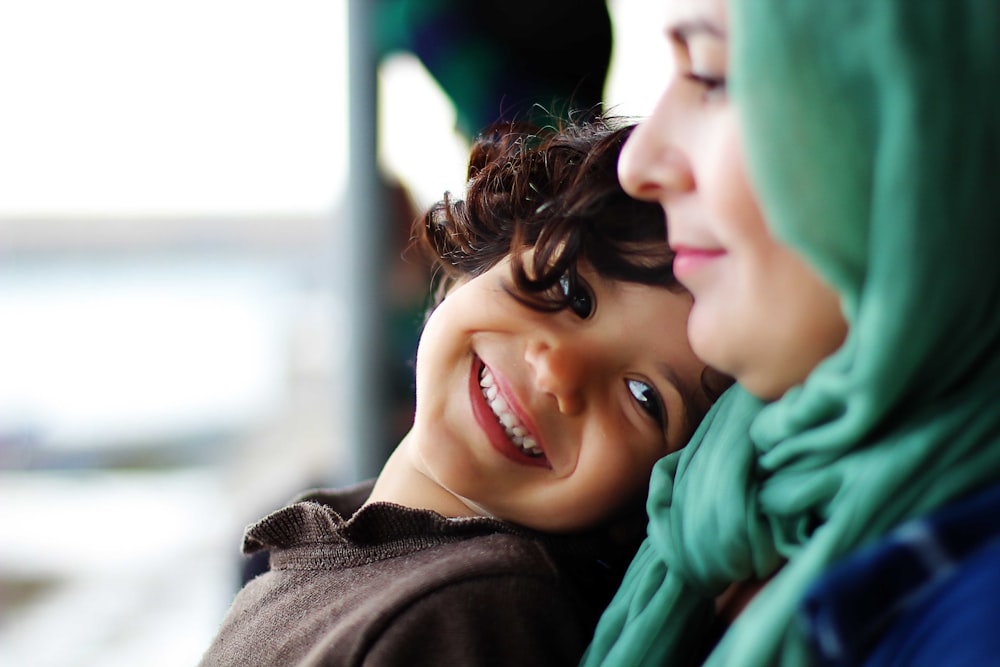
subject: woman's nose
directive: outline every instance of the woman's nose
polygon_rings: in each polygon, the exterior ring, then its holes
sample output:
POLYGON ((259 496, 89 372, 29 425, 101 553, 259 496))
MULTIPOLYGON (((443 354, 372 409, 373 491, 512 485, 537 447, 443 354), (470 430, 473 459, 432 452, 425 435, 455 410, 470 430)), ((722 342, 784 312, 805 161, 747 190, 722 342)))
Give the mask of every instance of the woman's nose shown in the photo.
POLYGON ((671 195, 689 192, 695 189, 695 180, 689 161, 674 139, 674 133, 665 94, 659 102, 652 115, 645 120, 633 131, 622 150, 618 165, 618 176, 623 189, 630 195, 636 198, 649 201, 662 201, 671 195))
POLYGON ((554 341, 536 340, 529 343, 525 351, 525 360, 533 371, 535 386, 540 392, 551 395, 556 401, 560 412, 569 416, 578 415, 584 408, 584 387, 591 362, 578 347, 554 341))

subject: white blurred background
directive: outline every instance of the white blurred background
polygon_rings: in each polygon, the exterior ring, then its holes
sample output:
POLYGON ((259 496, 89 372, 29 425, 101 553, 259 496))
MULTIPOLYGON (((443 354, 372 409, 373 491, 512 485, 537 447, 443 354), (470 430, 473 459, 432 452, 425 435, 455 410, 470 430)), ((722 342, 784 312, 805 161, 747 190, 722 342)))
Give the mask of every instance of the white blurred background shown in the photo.
MULTIPOLYGON (((244 526, 308 486, 349 480, 352 453, 345 443, 347 305, 341 290, 347 232, 348 117, 346 0, 91 0, 0 0, 0 437, 0 665, 40 666, 193 665, 209 642, 239 583, 239 541, 244 526)), ((451 105, 413 57, 397 56, 380 66, 379 159, 385 170, 405 185, 418 209, 463 185, 467 145, 456 133, 451 105)), ((659 0, 610 0, 616 44, 604 98, 616 113, 641 116, 650 110, 667 67, 659 27, 659 0)))

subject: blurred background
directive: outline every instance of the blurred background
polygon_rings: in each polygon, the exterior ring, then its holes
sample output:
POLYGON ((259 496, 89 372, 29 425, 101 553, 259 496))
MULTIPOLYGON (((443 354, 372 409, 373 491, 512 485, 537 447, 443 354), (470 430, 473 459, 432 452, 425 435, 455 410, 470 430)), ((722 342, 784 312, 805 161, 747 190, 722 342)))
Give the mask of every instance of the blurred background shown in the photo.
POLYGON ((0 394, 0 664, 24 666, 194 665, 212 637, 241 579, 240 539, 244 527, 307 487, 338 485, 371 476, 408 425, 412 409, 411 361, 428 287, 425 269, 403 253, 412 219, 447 190, 461 194, 470 137, 494 113, 522 113, 534 98, 558 112, 566 95, 633 117, 649 113, 667 69, 657 0, 591 2, 596 28, 583 15, 585 3, 506 1, 502 15, 449 9, 449 3, 402 0, 90 0, 0 1, 0 394), (539 44, 556 50, 565 68, 552 74, 542 65, 556 60, 534 50, 539 44), (500 23, 495 34, 519 36, 506 44, 479 30, 500 23), (541 21, 539 7, 559 18, 556 24, 541 21), (602 11, 610 38, 602 47, 602 11), (532 35, 517 20, 546 30, 532 35), (564 83, 586 75, 590 85, 564 83))

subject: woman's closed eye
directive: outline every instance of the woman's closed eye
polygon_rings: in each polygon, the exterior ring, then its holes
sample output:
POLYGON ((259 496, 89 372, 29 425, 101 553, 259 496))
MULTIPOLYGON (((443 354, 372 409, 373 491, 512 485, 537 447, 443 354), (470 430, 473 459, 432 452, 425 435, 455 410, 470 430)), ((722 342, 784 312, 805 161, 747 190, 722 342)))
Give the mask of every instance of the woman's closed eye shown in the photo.
POLYGON ((635 379, 627 379, 626 383, 629 391, 642 410, 646 412, 657 424, 661 430, 665 430, 666 424, 666 412, 662 399, 655 389, 649 384, 641 380, 635 379))
POLYGON ((694 83, 702 88, 707 99, 725 96, 727 89, 727 78, 723 75, 715 75, 705 74, 689 71, 684 76, 684 78, 694 83))

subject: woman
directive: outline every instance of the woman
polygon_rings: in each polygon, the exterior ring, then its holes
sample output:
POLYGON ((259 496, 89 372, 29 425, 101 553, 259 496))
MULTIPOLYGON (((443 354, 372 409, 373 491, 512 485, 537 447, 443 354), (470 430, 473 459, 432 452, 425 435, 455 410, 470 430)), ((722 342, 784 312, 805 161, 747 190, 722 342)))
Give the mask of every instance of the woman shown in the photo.
POLYGON ((1000 6, 995 3, 846 0, 798 3, 760 0, 670 0, 666 30, 677 66, 651 118, 634 133, 621 158, 619 176, 630 194, 660 203, 667 212, 676 273, 696 298, 688 324, 693 347, 705 361, 736 376, 739 384, 721 399, 686 449, 659 463, 651 485, 649 535, 600 626, 584 664, 924 664, 989 664, 1000 652, 996 621, 1000 614, 1000 519, 1000 260, 1000 190, 994 182, 1000 170, 1000 6))

